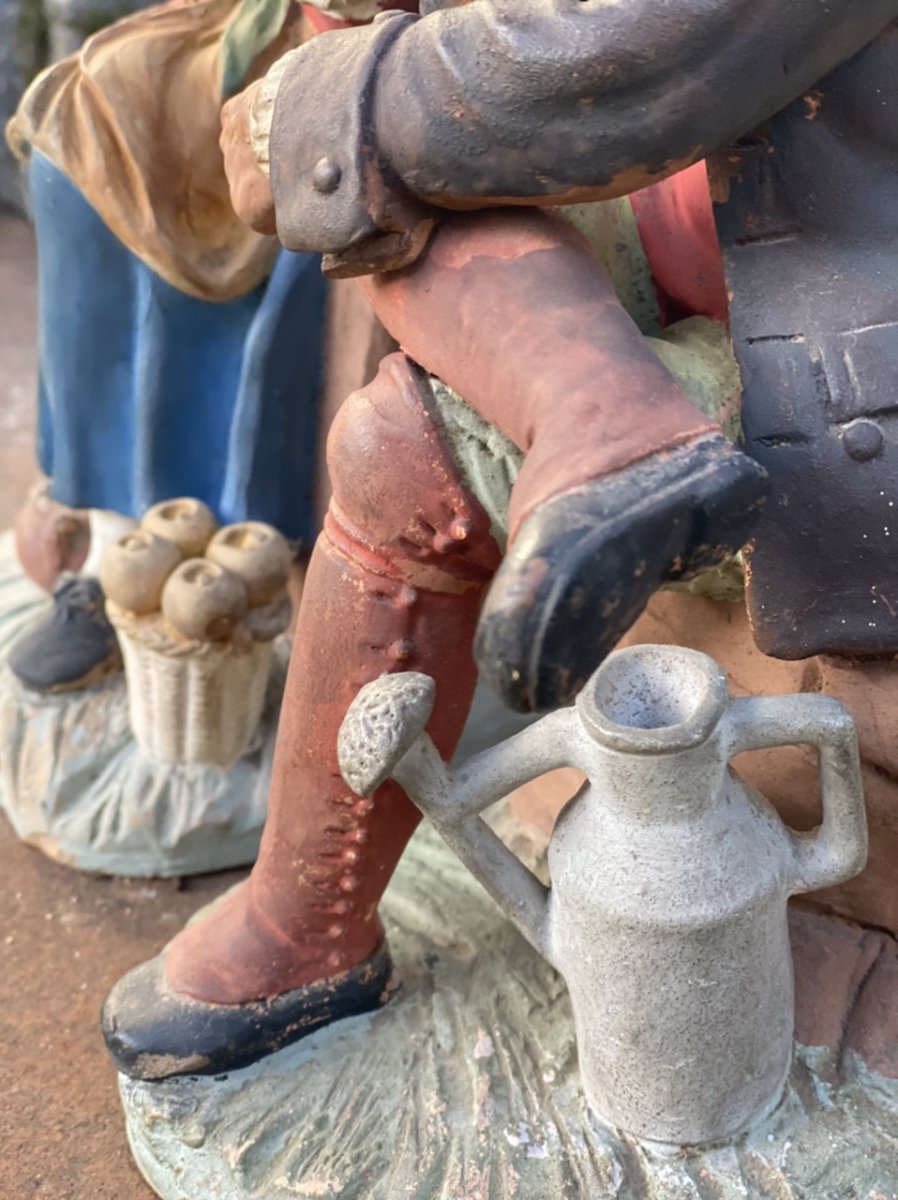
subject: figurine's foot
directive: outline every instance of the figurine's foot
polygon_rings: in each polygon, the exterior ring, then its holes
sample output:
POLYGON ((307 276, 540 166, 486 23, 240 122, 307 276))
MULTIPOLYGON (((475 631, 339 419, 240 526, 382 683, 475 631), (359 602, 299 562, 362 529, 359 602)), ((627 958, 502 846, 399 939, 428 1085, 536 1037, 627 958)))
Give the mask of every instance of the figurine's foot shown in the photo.
POLYGON ((542 710, 571 702, 598 665, 640 615, 652 594, 662 583, 688 577, 739 550, 750 535, 765 495, 765 471, 720 435, 706 435, 668 452, 655 454, 626 469, 550 499, 527 516, 493 582, 480 619, 475 649, 480 668, 508 706, 519 711, 542 710))
POLYGON ((10 669, 25 687, 40 693, 62 693, 86 687, 98 682, 119 670, 123 664, 115 632, 106 615, 103 591, 95 579, 69 577, 63 579, 54 589, 51 613, 40 619, 15 642, 8 659, 10 669))
POLYGON ((280 994, 269 1000, 226 1005, 194 1000, 175 990, 166 978, 164 955, 159 956, 133 969, 116 984, 104 1003, 101 1020, 106 1044, 119 1070, 134 1079, 159 1080, 175 1076, 219 1074, 244 1067, 304 1037, 324 1025, 383 1006, 396 988, 392 963, 385 941, 372 954, 348 971, 280 994))

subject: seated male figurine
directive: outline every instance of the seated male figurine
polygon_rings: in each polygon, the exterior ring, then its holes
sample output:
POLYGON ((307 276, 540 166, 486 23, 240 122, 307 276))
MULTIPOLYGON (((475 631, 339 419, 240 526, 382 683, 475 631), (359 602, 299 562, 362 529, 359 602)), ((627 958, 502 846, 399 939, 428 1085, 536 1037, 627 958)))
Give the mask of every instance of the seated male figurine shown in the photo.
MULTIPOLYGON (((398 786, 388 782, 369 801, 350 794, 336 764, 336 739, 346 708, 363 684, 387 671, 419 670, 435 678, 440 702, 429 729, 441 753, 449 757, 465 720, 477 672, 470 648, 507 702, 521 710, 566 704, 660 586, 719 562, 748 539, 763 497, 764 475, 686 395, 649 345, 580 235, 560 218, 528 207, 612 198, 661 179, 765 119, 898 18, 898 0, 866 4, 721 0, 677 5, 641 0, 612 5, 548 0, 481 0, 454 10, 386 16, 369 26, 327 34, 294 53, 225 110, 223 141, 236 211, 292 248, 320 250, 332 273, 366 275, 362 288, 405 352, 386 358, 374 382, 345 401, 327 448, 335 495, 310 564, 282 714, 264 843, 252 877, 157 958, 131 972, 113 989, 103 1012, 107 1042, 122 1071, 141 1078, 228 1070, 255 1060, 328 1021, 384 1002, 392 971, 376 906, 419 816, 398 786), (505 437, 523 457, 507 507, 508 550, 491 506, 483 462, 513 458, 495 445, 505 437), (447 216, 444 209, 500 209, 447 216)), ((690 279, 665 289, 683 312, 717 316, 721 290, 700 277, 702 251, 690 279)), ((371 16, 366 4, 339 6, 342 15, 371 16)), ((657 282, 672 268, 662 255, 652 264, 657 282)))

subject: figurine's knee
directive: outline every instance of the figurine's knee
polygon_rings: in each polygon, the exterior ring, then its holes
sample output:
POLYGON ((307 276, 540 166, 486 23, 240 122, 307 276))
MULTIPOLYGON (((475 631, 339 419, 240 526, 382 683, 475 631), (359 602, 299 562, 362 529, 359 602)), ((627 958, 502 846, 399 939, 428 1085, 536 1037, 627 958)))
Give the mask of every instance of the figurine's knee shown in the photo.
POLYGON ((402 353, 385 357, 374 380, 345 400, 331 428, 327 450, 328 467, 333 489, 329 518, 331 529, 335 524, 343 535, 373 550, 389 554, 392 560, 404 559, 434 566, 450 559, 454 564, 467 563, 475 574, 485 567, 490 573, 498 563, 499 552, 491 536, 488 516, 465 484, 433 416, 433 400, 426 375, 402 353))
POLYGON ((367 386, 351 394, 338 411, 329 434, 327 448, 328 469, 332 485, 331 514, 347 530, 369 543, 391 543, 400 536, 410 507, 414 505, 417 481, 410 478, 399 465, 414 459, 421 443, 425 419, 419 411, 411 367, 402 356, 394 355, 383 362, 375 379, 367 386))

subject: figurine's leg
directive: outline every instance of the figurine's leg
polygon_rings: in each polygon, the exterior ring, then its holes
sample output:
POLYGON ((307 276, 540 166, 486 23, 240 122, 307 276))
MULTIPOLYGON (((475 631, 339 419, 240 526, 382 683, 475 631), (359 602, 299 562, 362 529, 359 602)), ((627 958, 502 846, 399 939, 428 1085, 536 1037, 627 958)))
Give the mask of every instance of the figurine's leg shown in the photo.
POLYGON ((740 547, 749 535, 764 492, 764 472, 726 440, 717 425, 694 408, 621 306, 604 271, 578 233, 562 219, 528 209, 449 217, 440 227, 425 257, 410 269, 361 282, 383 324, 417 362, 444 381, 527 454, 509 508, 510 551, 491 588, 480 623, 476 652, 482 668, 512 708, 549 708, 572 698, 601 659, 633 623, 658 585, 713 564, 740 547))
POLYGON ((64 571, 77 572, 83 567, 90 545, 90 522, 88 510, 68 508, 51 498, 49 481, 44 480, 31 489, 16 517, 14 529, 16 555, 23 572, 44 591, 51 591, 64 571))
POLYGON ((327 1021, 383 1003, 391 970, 376 906, 420 815, 395 783, 387 783, 368 801, 354 796, 341 778, 336 757, 337 734, 348 706, 362 685, 388 671, 423 670, 436 679, 440 698, 429 730, 443 753, 450 755, 463 726, 476 678, 471 645, 483 591, 500 556, 485 512, 463 484, 430 412, 432 401, 425 377, 400 354, 386 359, 375 382, 344 404, 329 438, 329 464, 335 495, 309 567, 282 711, 270 795, 270 810, 260 855, 251 878, 206 918, 178 935, 165 956, 134 970, 113 990, 105 1006, 104 1027, 111 1050, 124 1071, 143 1077, 224 1070, 259 1057, 327 1021))

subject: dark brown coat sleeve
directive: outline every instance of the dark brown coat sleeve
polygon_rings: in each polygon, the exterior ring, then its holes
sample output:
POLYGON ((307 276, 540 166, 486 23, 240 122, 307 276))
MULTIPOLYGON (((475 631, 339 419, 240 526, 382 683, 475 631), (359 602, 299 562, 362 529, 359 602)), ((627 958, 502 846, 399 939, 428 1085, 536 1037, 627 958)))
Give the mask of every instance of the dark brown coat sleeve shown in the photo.
POLYGON ((759 124, 869 42, 898 15, 897 0, 535 0, 477 0, 427 15, 387 14, 368 27, 325 34, 298 53, 277 94, 271 143, 272 177, 280 237, 289 248, 321 250, 338 255, 350 272, 415 256, 435 207, 456 208, 608 198, 640 188, 704 156, 759 124))

